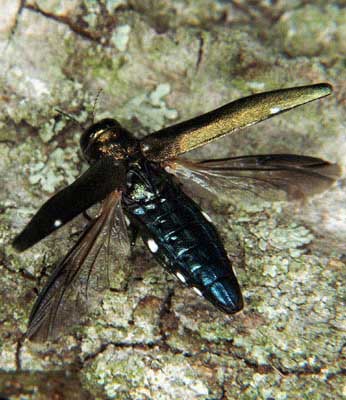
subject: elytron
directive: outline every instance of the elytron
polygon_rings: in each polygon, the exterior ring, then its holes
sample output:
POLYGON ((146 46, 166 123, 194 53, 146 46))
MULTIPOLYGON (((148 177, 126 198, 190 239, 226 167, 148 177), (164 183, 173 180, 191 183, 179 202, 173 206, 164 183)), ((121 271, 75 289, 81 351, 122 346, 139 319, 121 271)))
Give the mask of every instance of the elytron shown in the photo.
POLYGON ((215 110, 187 121, 160 130, 138 140, 114 119, 105 119, 93 124, 82 134, 80 142, 82 151, 90 166, 88 170, 69 186, 57 193, 43 205, 12 243, 19 252, 27 249, 97 203, 101 203, 99 213, 90 219, 78 240, 67 254, 58 264, 37 299, 30 316, 26 337, 38 340, 53 339, 72 324, 77 322, 96 293, 104 289, 101 277, 107 263, 117 263, 117 249, 129 230, 133 243, 138 234, 156 260, 198 294, 226 313, 235 313, 243 308, 243 297, 229 258, 216 229, 208 217, 184 191, 178 178, 189 179, 209 190, 249 190, 255 193, 263 193, 267 191, 284 193, 288 199, 299 199, 324 191, 333 184, 340 174, 338 166, 314 157, 286 154, 252 155, 195 162, 178 159, 180 155, 225 135, 331 93, 332 89, 330 85, 322 83, 255 94, 227 104, 215 110))

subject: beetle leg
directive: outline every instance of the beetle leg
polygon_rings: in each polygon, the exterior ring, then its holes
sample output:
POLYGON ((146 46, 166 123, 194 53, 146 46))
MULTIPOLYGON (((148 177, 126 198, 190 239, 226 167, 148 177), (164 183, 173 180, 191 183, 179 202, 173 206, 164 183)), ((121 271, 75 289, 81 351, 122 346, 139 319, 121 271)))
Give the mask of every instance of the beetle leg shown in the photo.
POLYGON ((128 227, 130 234, 130 243, 131 247, 134 247, 136 243, 138 237, 139 231, 139 226, 132 223, 130 223, 130 225, 128 227))
POLYGON ((88 213, 85 209, 82 214, 85 219, 89 222, 93 219, 88 213))

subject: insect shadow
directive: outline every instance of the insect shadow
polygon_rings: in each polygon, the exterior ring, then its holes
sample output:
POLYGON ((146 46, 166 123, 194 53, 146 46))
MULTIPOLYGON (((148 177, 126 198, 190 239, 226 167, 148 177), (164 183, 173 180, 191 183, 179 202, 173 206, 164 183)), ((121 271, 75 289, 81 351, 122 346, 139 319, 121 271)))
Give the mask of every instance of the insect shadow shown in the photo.
POLYGON ((208 217, 182 189, 178 179, 188 179, 215 193, 219 191, 230 193, 235 190, 245 190, 273 200, 284 197, 289 200, 300 199, 322 192, 329 188, 340 175, 339 166, 314 157, 286 154, 252 155, 195 162, 178 159, 180 155, 225 135, 331 93, 332 89, 329 84, 322 83, 313 85, 284 89, 256 94, 237 100, 205 114, 160 130, 138 140, 114 119, 104 119, 91 125, 81 136, 80 143, 83 154, 90 165, 89 169, 70 185, 56 194, 43 205, 12 243, 18 251, 26 250, 95 204, 101 202, 100 211, 88 223, 77 241, 56 267, 38 297, 31 312, 26 337, 37 340, 54 339, 64 330, 77 323, 87 310, 88 305, 99 300, 99 293, 109 285, 108 266, 115 267, 124 260, 119 248, 128 240, 127 231, 131 232, 132 242, 139 234, 156 260, 198 294, 226 313, 235 313, 243 308, 242 294, 231 264, 218 233, 208 217))

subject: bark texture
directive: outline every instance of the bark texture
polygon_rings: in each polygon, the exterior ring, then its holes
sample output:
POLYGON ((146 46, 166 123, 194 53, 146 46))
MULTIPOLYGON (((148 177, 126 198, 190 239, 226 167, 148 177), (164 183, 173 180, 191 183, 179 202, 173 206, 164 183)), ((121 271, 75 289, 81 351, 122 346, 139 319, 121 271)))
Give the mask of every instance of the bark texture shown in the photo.
POLYGON ((341 399, 346 397, 345 239, 346 235, 345 179, 324 195, 303 206, 265 203, 255 199, 206 199, 203 204, 222 235, 229 252, 236 260, 244 256, 245 264, 236 268, 246 302, 244 312, 232 317, 222 314, 166 273, 154 262, 141 244, 136 247, 132 263, 116 271, 110 291, 105 292, 103 303, 88 324, 57 342, 40 345, 21 340, 32 305, 54 263, 67 251, 78 223, 22 254, 15 253, 9 243, 41 204, 55 191, 74 180, 84 167, 78 144, 80 132, 74 123, 56 112, 56 107, 73 115, 83 124, 90 118, 98 91, 102 89, 96 108, 96 119, 113 116, 139 137, 169 124, 206 112, 232 100, 256 92, 325 81, 335 86, 333 95, 220 140, 194 152, 190 157, 206 158, 245 154, 292 153, 312 155, 345 165, 346 66, 344 61, 346 48, 346 2, 267 1, 163 0, 58 0, 16 1, 4 0, 0 6, 0 289, 0 396, 15 399, 209 399, 341 399))

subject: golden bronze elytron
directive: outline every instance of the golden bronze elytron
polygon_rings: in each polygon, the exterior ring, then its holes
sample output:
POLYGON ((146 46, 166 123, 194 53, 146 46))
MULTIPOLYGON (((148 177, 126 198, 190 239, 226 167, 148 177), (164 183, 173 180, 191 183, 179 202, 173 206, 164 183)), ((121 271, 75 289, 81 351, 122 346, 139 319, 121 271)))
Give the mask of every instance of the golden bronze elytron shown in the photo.
POLYGON ((256 94, 235 101, 227 104, 217 109, 192 119, 160 130, 148 136, 141 141, 141 146, 143 154, 150 160, 155 161, 170 159, 189 151, 227 134, 269 118, 298 106, 328 95, 332 93, 332 87, 328 84, 317 84, 312 85, 278 90, 256 94))

